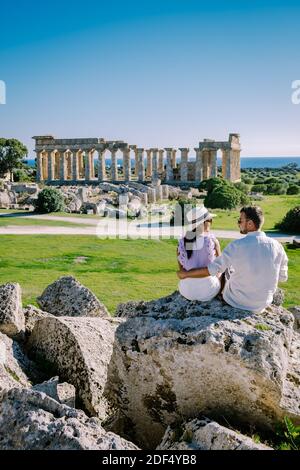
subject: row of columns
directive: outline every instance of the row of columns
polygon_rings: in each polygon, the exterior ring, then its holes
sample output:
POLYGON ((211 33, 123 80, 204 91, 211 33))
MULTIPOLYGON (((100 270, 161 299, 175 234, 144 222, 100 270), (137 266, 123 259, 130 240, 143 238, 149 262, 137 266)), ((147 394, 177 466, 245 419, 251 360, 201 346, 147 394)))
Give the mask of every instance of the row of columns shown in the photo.
MULTIPOLYGON (((95 180, 94 155, 95 149, 85 150, 58 150, 54 149, 37 152, 37 181, 46 180, 50 181, 57 180, 65 181, 69 179, 76 181, 82 179, 87 181, 95 180)), ((174 182, 174 168, 176 168, 176 149, 172 148, 159 149, 155 148, 146 150, 146 168, 145 164, 145 148, 131 148, 127 147, 120 149, 123 154, 123 179, 128 182, 132 177, 130 150, 134 150, 135 156, 135 175, 140 182, 148 178, 158 179, 165 172, 165 182, 174 182), (164 165, 164 155, 166 151, 166 165, 164 165)), ((217 150, 195 148, 196 158, 192 180, 199 181, 217 176, 217 150)), ((111 154, 111 181, 119 180, 117 161, 117 148, 98 150, 98 180, 103 181, 107 180, 105 160, 105 151, 109 150, 111 154)), ((222 173, 224 178, 232 180, 232 172, 239 169, 239 152, 231 149, 222 149, 222 173)), ((189 164, 188 160, 189 148, 180 148, 181 156, 179 177, 181 182, 189 182, 189 164)))

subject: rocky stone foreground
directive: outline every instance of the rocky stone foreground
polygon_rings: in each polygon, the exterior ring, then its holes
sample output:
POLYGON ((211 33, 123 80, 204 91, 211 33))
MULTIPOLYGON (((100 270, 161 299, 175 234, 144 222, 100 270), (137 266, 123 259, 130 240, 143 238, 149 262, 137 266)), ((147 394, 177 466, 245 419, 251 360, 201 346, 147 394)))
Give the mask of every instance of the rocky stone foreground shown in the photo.
POLYGON ((0 285, 0 449, 152 449, 169 450, 250 449, 263 450, 272 448, 254 442, 249 435, 249 429, 264 433, 272 432, 276 424, 288 415, 296 425, 300 423, 300 337, 293 314, 279 305, 273 305, 259 315, 232 308, 216 299, 210 302, 189 302, 176 292, 169 296, 149 302, 129 302, 118 306, 115 318, 111 317, 102 302, 88 289, 71 277, 62 277, 46 289, 37 299, 40 308, 32 306, 22 307, 21 290, 18 284, 0 285))

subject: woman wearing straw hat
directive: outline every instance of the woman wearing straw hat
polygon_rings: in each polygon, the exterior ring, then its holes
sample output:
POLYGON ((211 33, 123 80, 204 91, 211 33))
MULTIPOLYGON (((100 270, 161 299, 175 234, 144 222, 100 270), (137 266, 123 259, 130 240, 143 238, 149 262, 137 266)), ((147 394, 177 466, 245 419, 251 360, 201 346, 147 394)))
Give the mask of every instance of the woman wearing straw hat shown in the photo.
MULTIPOLYGON (((204 267, 213 262, 216 257, 220 255, 220 248, 219 243, 213 234, 209 231, 205 231, 205 222, 211 221, 215 215, 210 213, 204 206, 199 206, 190 210, 187 214, 187 219, 189 223, 189 229, 184 236, 179 242, 177 252, 177 256, 179 267, 187 271, 197 268, 204 267)), ((221 286, 220 279, 216 276, 210 276, 201 278, 189 278, 181 279, 178 286, 180 294, 189 300, 208 301, 212 299, 219 293, 221 286)))

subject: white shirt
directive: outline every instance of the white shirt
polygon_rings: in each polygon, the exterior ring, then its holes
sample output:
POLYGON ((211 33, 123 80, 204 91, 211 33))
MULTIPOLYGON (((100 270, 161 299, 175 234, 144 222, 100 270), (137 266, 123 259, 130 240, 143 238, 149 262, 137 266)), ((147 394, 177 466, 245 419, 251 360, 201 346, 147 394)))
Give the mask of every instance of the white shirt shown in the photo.
POLYGON ((282 246, 279 242, 269 237, 263 232, 259 231, 254 232, 250 232, 243 238, 233 241, 224 249, 223 253, 212 262, 208 266, 209 273, 213 276, 219 273, 225 272, 226 280, 225 286, 223 292, 223 298, 231 306, 245 310, 249 310, 256 313, 260 313, 266 307, 272 303, 274 293, 277 287, 278 281, 287 281, 288 277, 287 270, 288 259, 282 246))

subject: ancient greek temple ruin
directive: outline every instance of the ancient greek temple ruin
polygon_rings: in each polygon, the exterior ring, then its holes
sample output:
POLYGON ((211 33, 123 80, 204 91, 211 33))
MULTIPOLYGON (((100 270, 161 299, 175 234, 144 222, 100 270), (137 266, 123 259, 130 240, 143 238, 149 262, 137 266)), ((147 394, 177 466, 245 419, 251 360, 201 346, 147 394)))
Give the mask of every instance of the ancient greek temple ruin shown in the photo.
POLYGON ((146 149, 131 145, 123 141, 108 141, 103 138, 57 139, 52 136, 35 136, 35 150, 37 157, 37 181, 61 184, 67 183, 72 184, 94 183, 108 181, 115 183, 132 181, 145 182, 154 182, 159 179, 167 184, 198 183, 208 178, 217 176, 217 152, 221 150, 222 162, 222 175, 225 179, 235 182, 240 180, 240 148, 239 134, 231 133, 227 141, 215 141, 211 139, 205 139, 194 149, 195 155, 190 157, 190 148, 154 148, 146 149), (117 163, 121 160, 122 164, 117 163))

